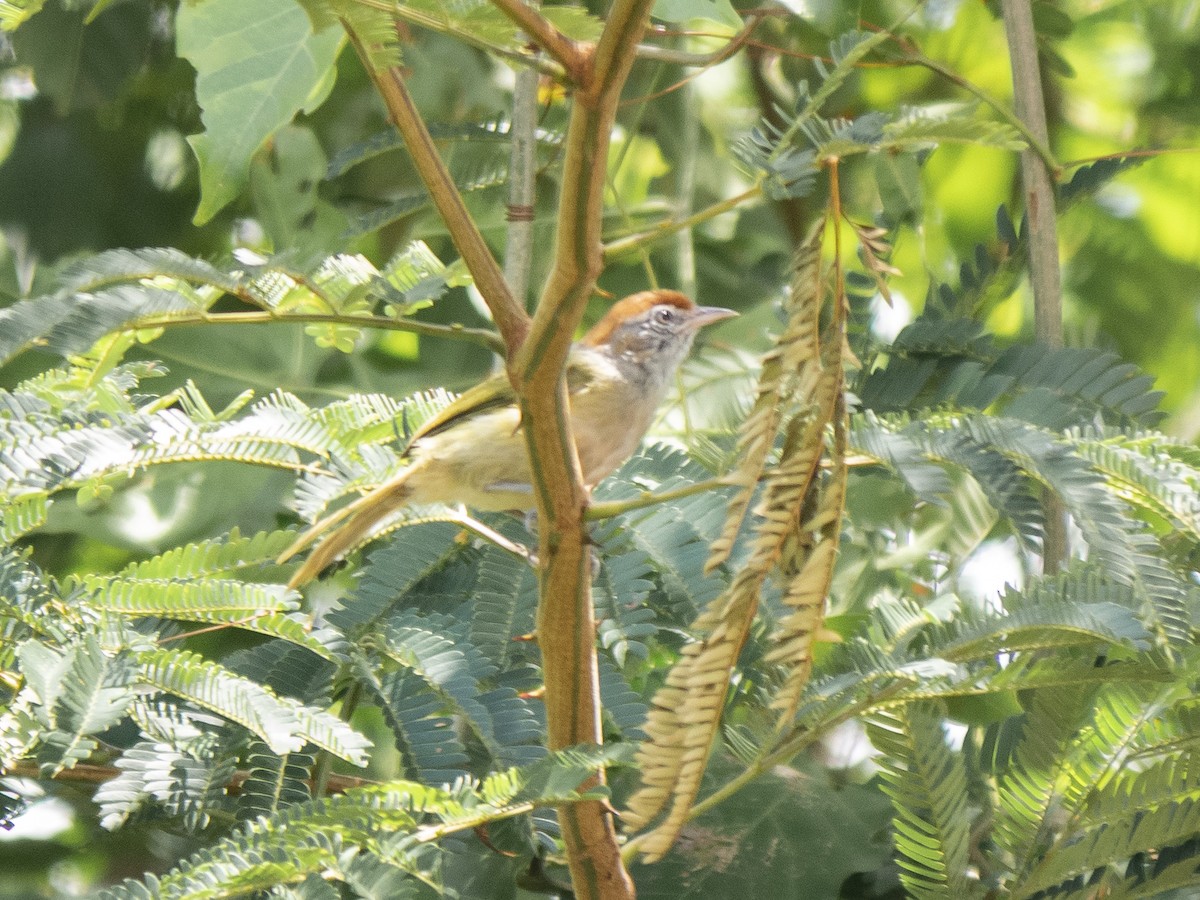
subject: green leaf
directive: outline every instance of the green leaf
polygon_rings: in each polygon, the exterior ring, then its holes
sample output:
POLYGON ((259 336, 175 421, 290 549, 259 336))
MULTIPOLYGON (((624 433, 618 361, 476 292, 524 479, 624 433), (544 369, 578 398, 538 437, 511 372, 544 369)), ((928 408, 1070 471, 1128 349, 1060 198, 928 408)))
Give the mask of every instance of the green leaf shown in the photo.
POLYGON ((149 800, 153 799, 170 815, 181 817, 188 831, 196 831, 207 826, 211 813, 225 804, 226 788, 234 771, 233 759, 217 760, 193 757, 164 742, 142 741, 125 752, 116 764, 121 774, 100 786, 94 798, 100 807, 102 826, 111 830, 122 825, 149 800))
POLYGON ((699 20, 705 20, 728 26, 734 29, 740 29, 743 23, 741 18, 728 0, 656 0, 651 14, 653 18, 670 23, 684 23, 699 20))
POLYGON ((22 23, 41 10, 46 0, 0 0, 0 30, 13 31, 22 23))
POLYGON ((902 154, 883 153, 873 156, 875 179, 887 224, 893 227, 912 220, 918 221, 923 211, 923 194, 919 162, 915 154, 902 154))
MULTIPOLYGON (((152 41, 153 17, 148 3, 126 3, 91 22, 93 16, 86 16, 79 3, 51 3, 32 20, 22 26, 13 37, 12 46, 21 65, 31 66, 39 94, 52 100, 56 111, 63 116, 78 110, 100 108, 118 101, 126 85, 144 65, 152 41)), ((28 17, 23 13, 6 10, 12 4, 0 3, 0 29, 9 30, 28 17)), ((34 12, 42 8, 41 2, 19 4, 34 12)))
POLYGON ((242 786, 242 792, 238 802, 239 818, 252 820, 261 816, 270 816, 286 806, 311 800, 311 794, 308 781, 313 762, 312 756, 304 753, 292 753, 281 756, 274 753, 263 743, 255 741, 251 745, 248 757, 249 774, 242 786))
POLYGON ((310 129, 296 126, 284 126, 275 135, 268 153, 259 154, 253 161, 250 170, 250 187, 256 215, 277 252, 289 251, 303 258, 338 244, 336 237, 346 228, 346 217, 317 193, 327 166, 325 156, 315 135, 310 129))
MULTIPOLYGON (((97 745, 92 736, 110 727, 122 718, 133 699, 133 667, 127 654, 110 655, 103 650, 95 637, 91 637, 61 657, 66 669, 55 666, 55 695, 52 704, 43 692, 43 700, 53 729, 44 736, 45 745, 39 755, 44 774, 52 776, 88 757, 97 745)), ((27 671, 32 656, 23 652, 22 661, 27 671)), ((37 645, 30 641, 23 649, 31 649, 37 645)))
POLYGON ((419 777, 422 783, 434 785, 450 783, 466 774, 469 759, 462 743, 456 736, 453 719, 443 714, 445 706, 417 675, 403 670, 390 674, 377 684, 371 685, 374 701, 384 715, 393 735, 394 744, 401 757, 404 773, 419 777))
POLYGON ((883 755, 880 761, 883 792, 892 798, 894 809, 893 825, 902 880, 911 897, 923 898, 960 898, 969 894, 968 860, 970 816, 964 760, 947 745, 940 706, 928 703, 913 703, 893 713, 878 713, 869 726, 871 740, 883 755))
POLYGON ((255 733, 277 754, 297 752, 310 742, 357 765, 365 765, 371 742, 328 711, 304 705, 287 697, 279 697, 267 688, 187 651, 156 650, 139 655, 139 680, 160 690, 174 694, 215 712, 255 733))
POLYGON ((1053 39, 1064 39, 1070 36, 1074 28, 1074 22, 1068 14, 1047 2, 1037 2, 1032 5, 1032 13, 1036 32, 1041 36, 1053 39))
POLYGON ((1019 740, 997 782, 996 822, 992 834, 996 843, 1014 862, 1017 871, 1021 871, 1032 861, 1040 834, 1047 829, 1047 819, 1056 812, 1065 779, 1070 773, 1071 762, 1068 751, 1088 711, 1090 692, 1073 688, 1036 691, 1027 701, 1027 711, 1023 718, 1010 720, 999 727, 998 732, 1019 735, 1019 740))
POLYGON ((331 74, 344 36, 339 29, 327 29, 314 35, 309 17, 299 5, 271 0, 211 0, 198 4, 183 4, 176 21, 177 51, 197 69, 196 89, 206 132, 188 138, 201 166, 201 200, 193 221, 203 225, 240 193, 247 181, 251 158, 279 128, 290 122, 297 111, 315 108, 332 85, 331 74))
POLYGON ((970 108, 948 114, 942 111, 935 113, 921 109, 908 110, 902 118, 884 125, 881 149, 893 150, 916 148, 924 144, 930 145, 952 143, 962 143, 1000 147, 1014 152, 1024 149, 1026 144, 1014 127, 1006 123, 972 118, 970 108))

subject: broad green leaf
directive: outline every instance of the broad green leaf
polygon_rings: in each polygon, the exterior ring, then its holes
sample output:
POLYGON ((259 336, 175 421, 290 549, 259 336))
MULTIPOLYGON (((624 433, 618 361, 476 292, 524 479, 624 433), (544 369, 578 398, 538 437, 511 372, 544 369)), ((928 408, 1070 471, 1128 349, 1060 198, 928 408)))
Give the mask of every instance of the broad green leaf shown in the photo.
POLYGON ((921 215, 923 208, 923 193, 921 180, 920 165, 915 155, 883 153, 873 157, 875 178, 887 223, 894 226, 921 215))
POLYGON ((315 135, 309 128, 287 125, 276 132, 269 152, 260 154, 252 162, 250 172, 250 188, 256 216, 266 232, 276 252, 294 251, 303 255, 320 253, 322 248, 336 246, 337 238, 346 227, 346 216, 318 196, 318 187, 326 171, 326 158, 315 135))
POLYGON ((671 23, 681 23, 699 20, 707 20, 739 30, 743 24, 741 18, 728 0, 656 0, 652 13, 652 18, 671 23))
POLYGON ((326 29, 314 35, 309 17, 300 6, 288 0, 209 0, 199 4, 183 4, 176 21, 177 49, 197 70, 196 92, 206 132, 188 138, 201 166, 201 200, 193 221, 202 225, 235 198, 246 184, 252 155, 299 111, 317 107, 332 86, 334 64, 344 37, 339 29, 326 29))
MULTIPOLYGON (((91 22, 92 18, 74 4, 49 4, 17 30, 12 39, 12 47, 20 64, 31 67, 38 93, 52 100, 60 116, 79 110, 100 108, 118 101, 125 87, 143 65, 152 39, 152 18, 148 4, 126 3, 91 22)), ((0 30, 11 30, 24 20, 5 8, 11 4, 0 2, 0 30)), ((38 12, 41 3, 19 4, 38 12)))

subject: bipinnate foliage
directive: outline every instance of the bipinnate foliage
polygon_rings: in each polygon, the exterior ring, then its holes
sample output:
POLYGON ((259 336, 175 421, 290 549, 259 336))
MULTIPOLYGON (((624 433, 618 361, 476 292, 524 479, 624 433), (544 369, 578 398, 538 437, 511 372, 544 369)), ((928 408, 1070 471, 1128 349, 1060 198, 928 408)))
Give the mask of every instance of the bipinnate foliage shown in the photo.
POLYGON ((541 806, 578 800, 585 795, 574 790, 595 766, 616 761, 614 750, 579 748, 554 754, 527 768, 498 771, 480 781, 464 778, 439 788, 412 781, 398 780, 352 789, 337 797, 290 803, 245 824, 231 836, 187 860, 183 866, 160 877, 149 876, 144 883, 130 882, 102 893, 107 900, 249 894, 289 883, 302 890, 312 882, 333 881, 346 884, 361 896, 395 897, 424 896, 440 883, 441 856, 434 841, 527 813, 541 806))
MULTIPOLYGON (((955 405, 962 393, 940 395, 932 408, 861 408, 843 421, 841 312, 817 316, 830 283, 816 235, 798 258, 790 317, 764 367, 726 488, 626 512, 597 531, 601 559, 596 573, 606 730, 616 748, 637 746, 644 787, 632 795, 626 820, 647 857, 662 856, 692 815, 709 746, 715 739, 751 774, 791 755, 851 716, 870 712, 908 891, 926 897, 984 887, 962 864, 965 835, 982 820, 969 778, 995 779, 988 878, 1027 893, 1097 877, 1138 887, 1180 877, 1184 863, 1158 864, 1156 847, 1187 847, 1189 757, 1200 731, 1188 698, 1195 591, 1178 561, 1200 538, 1194 499, 1200 464, 1191 448, 1149 430, 1154 404, 1109 399, 1115 366, 1099 356, 1016 368, 986 403, 955 405), (840 538, 846 566, 883 538, 864 500, 890 479, 909 500, 888 514, 920 532, 956 534, 934 566, 955 566, 991 534, 1007 533, 1033 551, 1042 540, 1037 491, 1048 487, 1061 495, 1088 544, 1088 559, 1056 578, 1033 579, 984 610, 942 592, 921 604, 910 589, 938 569, 889 570, 885 554, 850 582, 831 565, 840 538), (1091 424, 1064 432, 1010 400, 1053 383, 1060 413, 1091 424), (959 751, 938 737, 948 714, 977 708, 988 723, 959 751), (843 606, 875 598, 860 625, 820 631, 828 586, 843 606), (663 688, 653 694, 652 659, 679 654, 663 688), (813 640, 823 633, 842 642, 815 656, 813 640), (1127 771, 1111 761, 1132 754, 1147 764, 1127 771), (1036 722, 1072 709, 1071 725, 1036 722), (731 673, 752 690, 726 690, 731 673), (838 526, 844 491, 851 512, 838 526)), ((272 562, 295 534, 289 529, 200 540, 106 573, 51 578, 17 548, 2 557, 4 666, 20 679, 0 723, 6 769, 31 759, 45 777, 106 759, 116 768, 95 796, 108 829, 167 819, 205 835, 236 819, 251 823, 152 888, 185 896, 207 878, 230 892, 331 876, 351 885, 387 874, 387 884, 444 884, 426 843, 474 823, 528 811, 466 798, 434 788, 542 759, 536 649, 516 639, 533 627, 535 573, 518 551, 525 529, 501 517, 488 520, 501 544, 454 511, 429 509, 402 515, 389 539, 368 552, 360 577, 315 623, 272 562), (313 797, 333 757, 361 766, 373 748, 356 723, 378 709, 405 787, 351 789, 345 799, 313 797), (217 660, 188 649, 187 633, 214 628, 254 633, 257 643, 217 660)), ((296 472, 295 508, 308 520, 396 470, 395 440, 449 400, 443 392, 398 400, 365 394, 314 409, 281 391, 214 412, 192 388, 159 397, 143 393, 156 366, 120 361, 134 341, 123 330, 101 337, 90 351, 1 395, 9 539, 35 530, 68 491, 96 504, 156 466, 231 460, 296 472)), ((639 454, 598 493, 602 500, 637 499, 647 484, 668 494, 712 476, 677 450, 639 454)), ((99 256, 95 266, 146 288, 132 273, 169 260, 154 284, 176 277, 239 289, 243 276, 166 253, 99 256)), ((927 341, 921 351, 952 365, 961 343, 927 341)), ((892 358, 901 379, 914 344, 902 333, 892 358)), ((24 322, 42 302, 56 304, 65 292, 17 309, 24 322)), ((561 802, 563 793, 529 796, 534 806, 561 802)), ((1126 383, 1150 390, 1141 376, 1118 368, 1126 383)), ((991 339, 962 327, 981 348, 991 339)))
POLYGON ((1011 126, 972 117, 969 107, 935 113, 914 109, 894 116, 875 111, 852 118, 826 118, 820 114, 824 106, 854 72, 858 63, 892 39, 887 31, 871 33, 856 31, 842 35, 828 45, 831 66, 820 60, 814 62, 820 79, 814 90, 804 80, 796 86, 795 110, 776 110, 781 124, 765 119, 732 148, 740 162, 758 178, 765 194, 774 199, 807 197, 819 185, 818 173, 824 160, 882 151, 891 154, 927 149, 939 144, 962 142, 1017 150, 1024 146, 1019 134, 1011 126))
MULTIPOLYGON (((110 250, 66 265, 53 289, 0 310, 0 359, 39 369, 0 394, 0 774, 34 777, 49 791, 68 778, 92 781, 99 828, 183 832, 193 842, 168 871, 111 887, 108 897, 511 897, 518 882, 548 891, 560 835, 552 808, 601 799, 619 810, 643 896, 832 896, 852 874, 885 878, 893 862, 910 897, 1139 897, 1200 885, 1200 704, 1196 703, 1200 453, 1156 429, 1160 396, 1143 373, 1107 352, 1004 341, 987 333, 984 317, 1021 277, 1025 234, 1001 208, 995 239, 961 266, 958 286, 934 285, 920 316, 886 344, 864 327, 862 286, 885 295, 893 270, 883 227, 847 222, 836 186, 841 160, 965 142, 1016 150, 1017 132, 965 109, 826 117, 823 108, 892 34, 854 31, 836 40, 792 105, 758 126, 734 151, 759 192, 778 202, 828 195, 827 212, 798 249, 770 348, 755 365, 729 362, 719 377, 740 384, 741 422, 701 435, 667 428, 595 491, 594 573, 604 745, 547 752, 536 634, 537 568, 526 523, 439 507, 402 510, 303 597, 276 561, 297 530, 397 473, 408 434, 453 399, 439 388, 404 397, 359 392, 318 406, 280 388, 214 407, 193 383, 155 393, 155 341, 168 329, 223 323, 301 323, 319 347, 355 353, 369 328, 498 345, 494 335, 412 317, 468 279, 416 240, 379 267, 360 254, 304 250, 205 261, 172 249, 110 250), (37 541, 60 518, 145 492, 157 473, 219 464, 288 473, 295 483, 275 525, 249 534, 234 525, 120 564, 54 565, 37 541), (848 788, 804 752, 843 728, 858 728, 874 744, 876 776, 848 788), (1026 575, 989 604, 969 600, 958 579, 980 553, 1011 546, 1026 575), (1044 493, 1061 498, 1085 550, 1055 575, 1032 575, 1045 532, 1044 493), (838 863, 796 868, 815 836, 834 832, 838 863), (844 272, 843 235, 859 240, 861 271, 844 272)), ((503 55, 525 54, 525 37, 490 3, 407 3, 393 11, 344 0, 304 2, 312 34, 348 25, 376 70, 398 61, 394 15, 503 55)), ((494 144, 506 121, 434 127, 436 137, 476 146, 451 174, 462 190, 502 178, 494 144)), ((368 233, 427 202, 416 190, 350 223, 349 234, 368 233)), ((333 176, 402 145, 375 137, 334 157, 333 176)), ((597 22, 575 8, 548 8, 546 17, 572 38, 594 37, 597 22)), ((1095 164, 1067 185, 1064 203, 1096 189, 1123 167, 1095 164)), ((14 27, 38 5, 0 2, 0 27, 14 27)), ((20 812, 22 791, 2 781, 0 813, 20 812)), ((549 127, 537 135, 549 163, 562 135, 549 127)))

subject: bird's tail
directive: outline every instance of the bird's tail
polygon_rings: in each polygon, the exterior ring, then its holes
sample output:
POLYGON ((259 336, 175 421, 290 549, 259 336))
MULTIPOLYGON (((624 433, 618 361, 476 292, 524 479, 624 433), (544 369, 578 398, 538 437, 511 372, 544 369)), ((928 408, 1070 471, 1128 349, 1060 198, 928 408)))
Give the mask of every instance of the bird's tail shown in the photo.
POLYGON ((299 536, 276 560, 280 565, 320 539, 313 551, 288 582, 288 588, 297 588, 316 578, 326 567, 367 538, 378 523, 404 505, 411 491, 407 483, 412 471, 411 465, 391 479, 355 501, 337 510, 314 524, 299 536))

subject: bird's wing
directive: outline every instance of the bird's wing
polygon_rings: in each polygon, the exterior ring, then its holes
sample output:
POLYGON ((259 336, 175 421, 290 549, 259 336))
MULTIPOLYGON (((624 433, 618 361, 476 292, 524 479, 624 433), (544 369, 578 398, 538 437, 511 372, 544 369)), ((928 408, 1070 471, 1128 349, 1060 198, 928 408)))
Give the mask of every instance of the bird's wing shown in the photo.
POLYGON ((420 439, 443 431, 466 418, 510 404, 515 401, 515 393, 506 375, 500 374, 492 376, 458 396, 455 400, 425 422, 414 432, 409 441, 410 445, 420 439))
MULTIPOLYGON (((418 440, 441 432, 466 418, 515 403, 515 392, 506 375, 501 373, 492 376, 460 395, 448 405, 421 425, 408 440, 410 446, 418 440)), ((576 394, 591 382, 592 376, 587 367, 577 358, 568 359, 567 371, 568 394, 576 394)))

